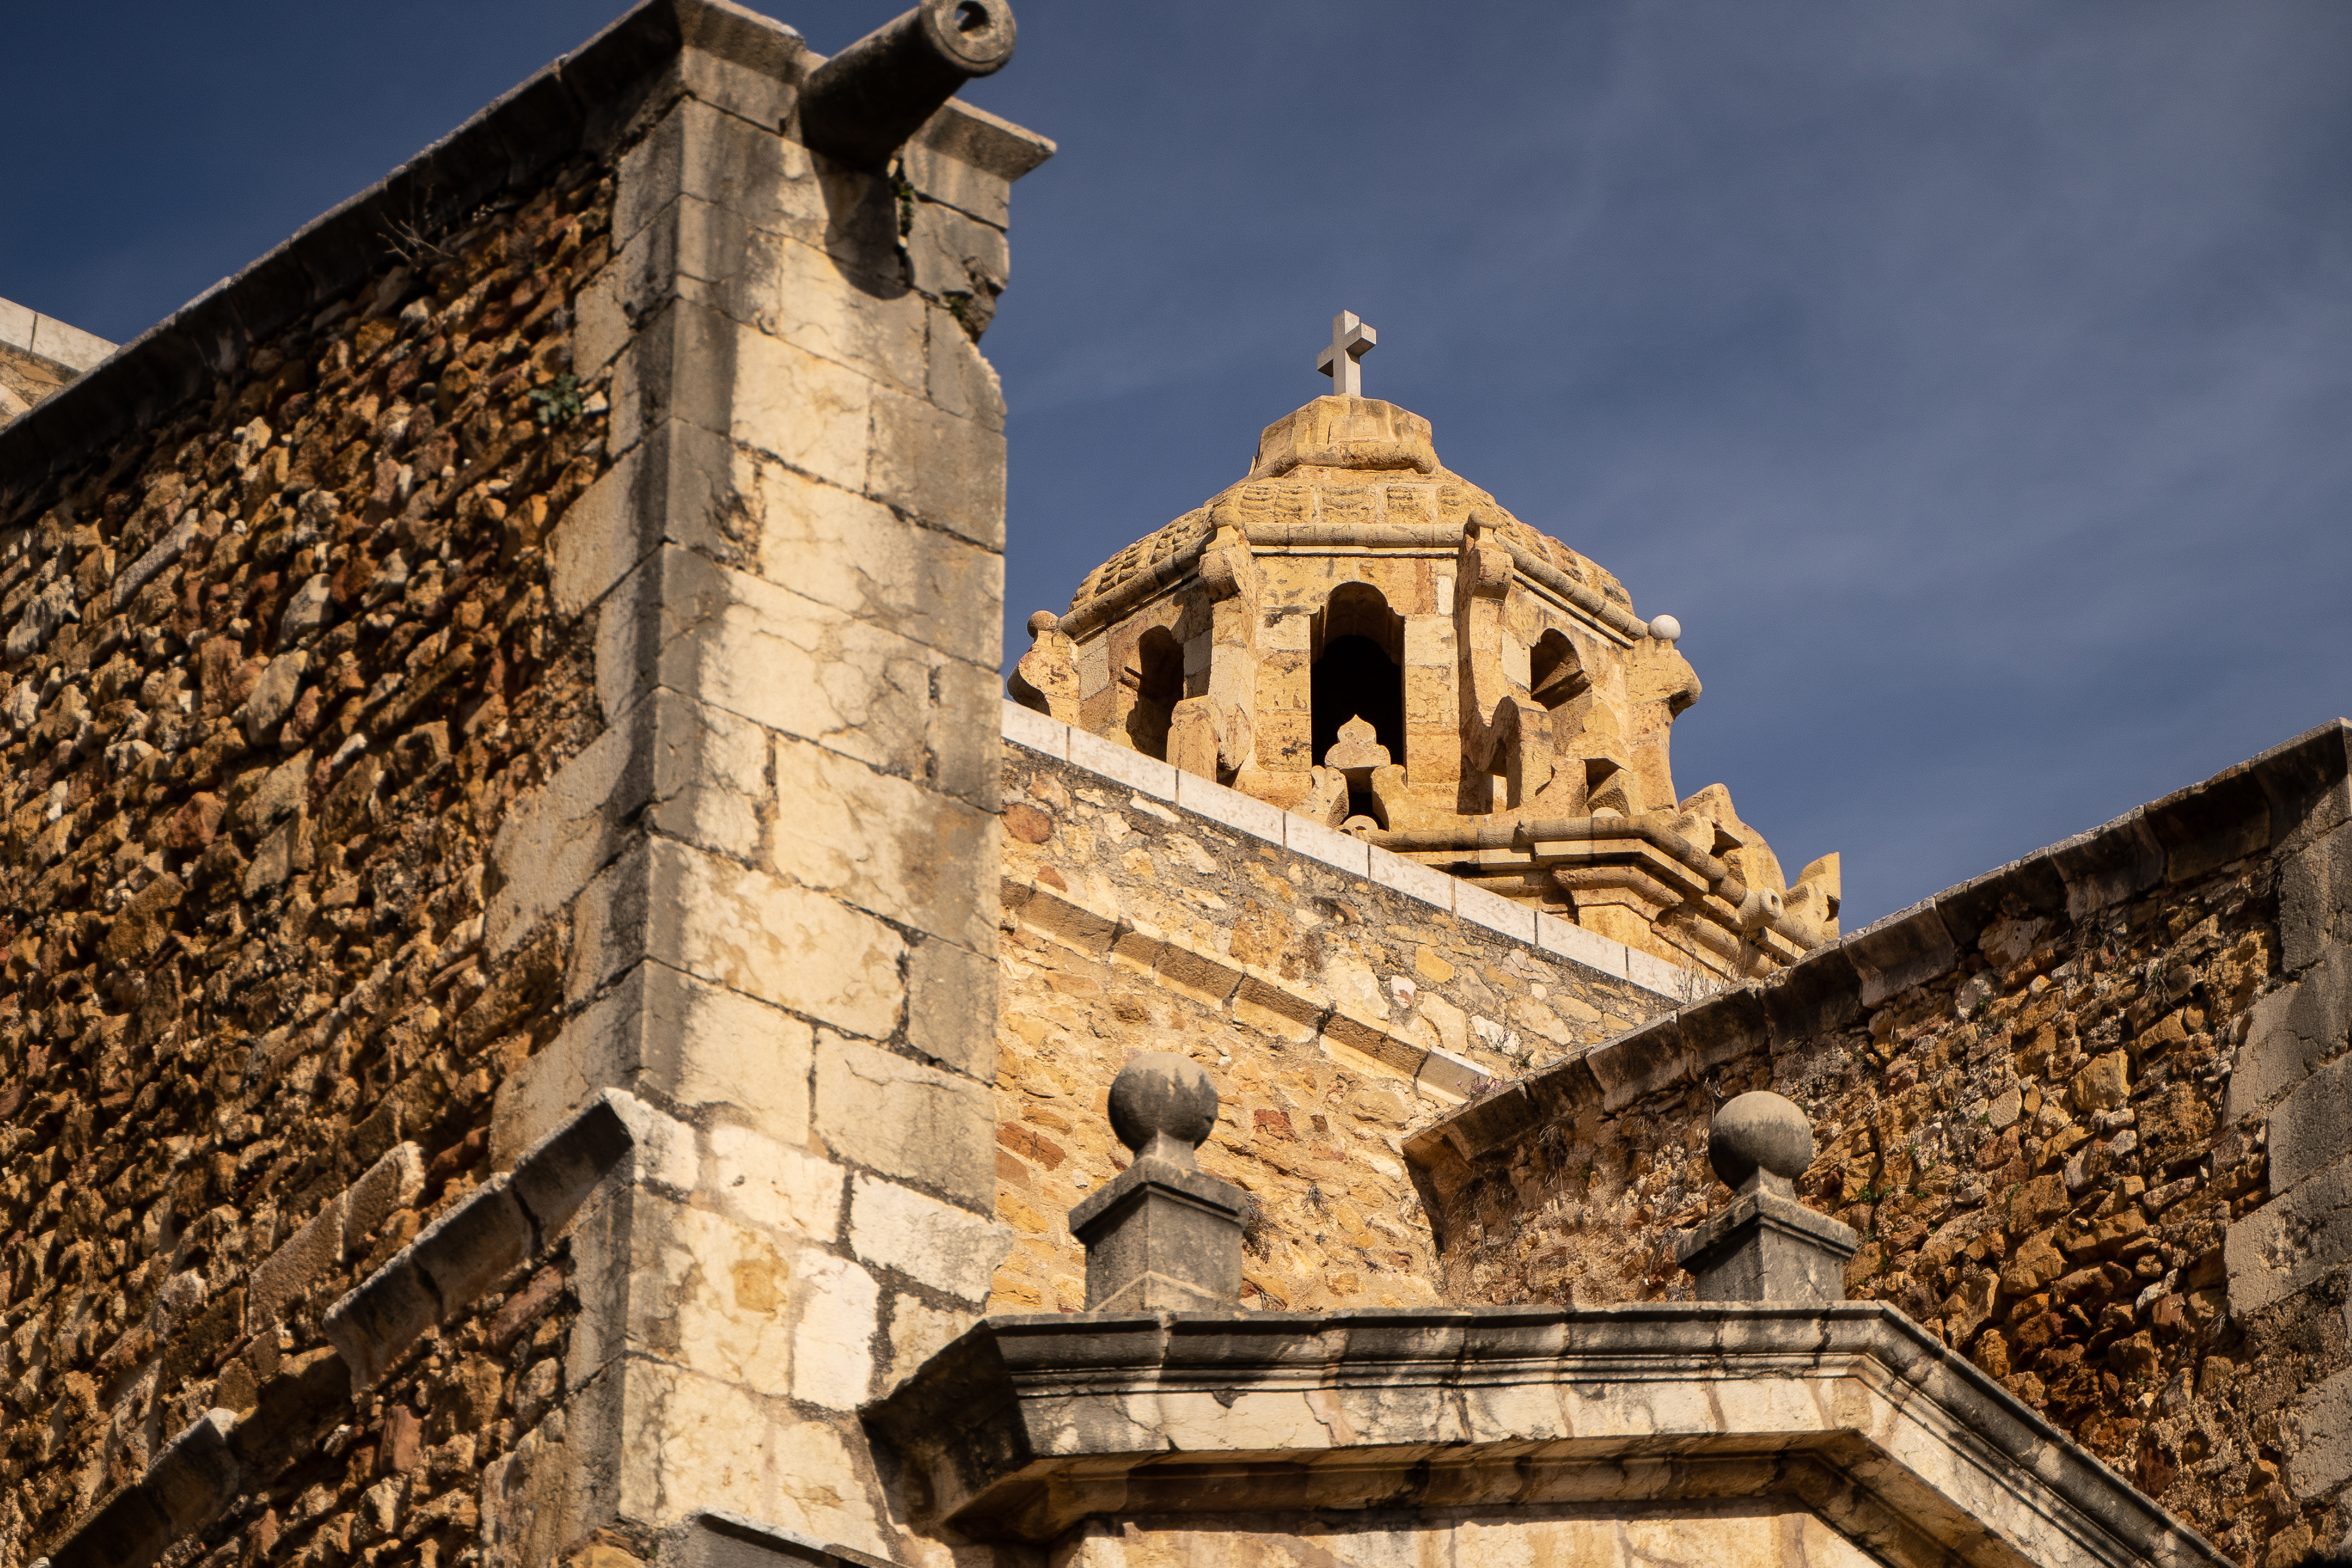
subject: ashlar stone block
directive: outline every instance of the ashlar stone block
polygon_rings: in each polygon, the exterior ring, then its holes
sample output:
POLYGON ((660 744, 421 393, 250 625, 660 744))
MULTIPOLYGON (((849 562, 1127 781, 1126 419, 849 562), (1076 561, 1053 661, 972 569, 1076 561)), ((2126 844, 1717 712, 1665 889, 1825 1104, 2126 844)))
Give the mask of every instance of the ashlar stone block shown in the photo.
POLYGON ((994 669, 1003 660, 1003 622, 993 608, 1003 600, 1003 555, 939 531, 916 527, 877 501, 770 462, 738 454, 734 486, 758 542, 759 570, 766 579, 870 623, 897 628, 908 637, 948 656, 994 669))
POLYGON ((806 1142, 813 1029, 809 1024, 760 1001, 657 963, 640 963, 564 1027, 552 1043, 511 1071, 498 1091, 491 1137, 493 1163, 505 1166, 605 1086, 648 1090, 684 1109, 724 1105, 768 1138, 796 1146, 806 1142))
POLYGON ((807 742, 782 737, 773 745, 774 810, 770 816, 769 858, 780 875, 805 889, 976 951, 992 952, 996 917, 992 896, 996 875, 996 818, 964 803, 807 742))
POLYGON ((852 1184, 849 1228, 851 1247, 862 1258, 977 1306, 986 1301, 994 1272, 1013 1247, 1011 1229, 985 1215, 936 1199, 898 1184, 860 1174, 852 1184))
POLYGON ((770 874, 704 854, 674 841, 656 838, 631 850, 602 875, 578 905, 569 994, 582 1001, 644 959, 862 1035, 884 1038, 897 1029, 902 1007, 904 941, 879 920, 820 894, 787 885, 770 874))
POLYGON ((993 1202, 995 1181, 992 1100, 986 1087, 850 1039, 821 1032, 817 1045, 814 1127, 835 1155, 857 1166, 982 1205, 993 1202))

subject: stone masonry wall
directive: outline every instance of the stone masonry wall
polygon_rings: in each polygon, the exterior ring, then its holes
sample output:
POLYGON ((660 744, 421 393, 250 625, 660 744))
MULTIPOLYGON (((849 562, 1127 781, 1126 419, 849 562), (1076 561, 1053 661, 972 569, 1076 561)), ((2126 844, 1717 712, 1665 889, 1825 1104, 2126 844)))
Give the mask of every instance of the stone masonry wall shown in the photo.
MULTIPOLYGON (((1646 1020, 1675 1001, 1620 973, 1609 974, 1433 903, 1452 881, 1397 861, 1413 893, 1281 843, 1284 814, 1135 754, 1079 734, 1091 767, 1009 740, 1004 750, 1004 909, 996 1080, 997 1212, 1017 1236, 991 1295, 992 1311, 1076 1310, 1084 1306, 1084 1253, 1066 1228, 1068 1208, 1128 1162, 1106 1121, 1109 1082, 1136 1052, 1182 1051, 1207 1068, 1221 1094, 1219 1127, 1201 1153, 1204 1169, 1244 1187, 1258 1205, 1246 1236, 1244 1305, 1262 1310, 1410 1305, 1439 1300, 1427 1220, 1402 1162, 1402 1137, 1482 1087, 1646 1020)), ((1008 724, 1038 740, 1045 721, 1008 706, 1008 724)), ((1331 854, 1364 847, 1324 829, 1331 854)))
POLYGON ((596 733, 589 647, 549 596, 545 532, 604 468, 603 388, 570 374, 574 297, 607 261, 614 183, 606 167, 583 157, 457 224, 422 235, 308 321, 255 346, 205 403, 171 410, 62 482, 58 500, 0 529, 0 622, 6 627, 0 1024, 0 1565, 26 1563, 209 1407, 238 1413, 243 1499, 179 1560, 322 1563, 397 1550, 405 1561, 447 1561, 471 1536, 478 1471, 550 1405, 570 1301, 560 1255, 489 1298, 361 1405, 319 1327, 320 1310, 472 1189, 484 1173, 494 1091, 562 1023, 562 933, 493 965, 483 952, 483 911, 498 883, 487 847, 507 814, 596 733))
POLYGON ((2292 1564, 2345 1534, 2341 1486, 2351 1475, 2344 1238, 2326 1195, 2351 1143, 2334 1068, 2351 1013, 2340 980, 2347 882, 2341 729, 2329 729, 2116 825, 1858 933, 1776 986, 1729 994, 1503 1091, 1412 1147, 1438 1217, 1448 1299, 1466 1302, 1689 1300, 1692 1287, 1673 1258, 1676 1237, 1729 1197, 1706 1166, 1712 1106, 1752 1088, 1784 1093, 1813 1118, 1820 1152, 1799 1194, 1864 1237, 1846 1273, 1849 1296, 1896 1304, 2244 1563, 2292 1564))

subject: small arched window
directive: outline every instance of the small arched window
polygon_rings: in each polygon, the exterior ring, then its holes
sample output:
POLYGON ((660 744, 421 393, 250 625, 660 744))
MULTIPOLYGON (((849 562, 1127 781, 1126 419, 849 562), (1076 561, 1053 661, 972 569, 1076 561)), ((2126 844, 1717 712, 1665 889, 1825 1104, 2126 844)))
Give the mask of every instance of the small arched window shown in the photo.
POLYGON ((1587 692, 1591 687, 1574 646, 1565 634, 1554 628, 1544 633, 1530 653, 1529 689, 1546 710, 1556 710, 1587 692))
MULTIPOLYGON (((1403 624, 1377 588, 1364 583, 1339 585, 1318 616, 1310 684, 1312 761, 1320 764, 1338 740, 1340 726, 1359 716, 1372 725, 1378 743, 1387 749, 1391 763, 1403 763, 1406 755, 1402 656, 1403 624)), ((1374 815, 1368 794, 1349 807, 1354 814, 1374 815)))
POLYGON ((1133 693, 1127 721, 1128 734, 1136 750, 1154 758, 1165 761, 1173 708, 1183 696, 1183 649, 1167 628, 1156 626, 1145 630, 1136 644, 1134 658, 1124 676, 1133 693))

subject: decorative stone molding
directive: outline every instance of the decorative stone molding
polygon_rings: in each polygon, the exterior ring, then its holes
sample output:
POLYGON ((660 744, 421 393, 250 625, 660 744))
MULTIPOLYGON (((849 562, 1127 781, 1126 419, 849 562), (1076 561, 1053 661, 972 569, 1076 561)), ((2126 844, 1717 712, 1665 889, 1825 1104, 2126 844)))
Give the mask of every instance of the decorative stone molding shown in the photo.
POLYGON ((147 1568, 176 1540, 217 1518, 236 1496, 242 1471, 228 1440, 237 1420, 234 1411, 215 1409, 206 1413, 169 1443, 140 1479, 117 1489, 87 1513, 39 1563, 48 1568, 147 1568))
POLYGON ((608 1089, 519 1159, 512 1172, 493 1177, 442 1215, 325 1313, 320 1327, 348 1365, 355 1395, 379 1381, 420 1336, 461 1310, 503 1275, 548 1245, 596 1185, 636 1145, 637 1100, 620 1090, 608 1089))
POLYGON ((2072 1563, 2221 1567, 2229 1560, 1904 1316, 1874 1302, 1806 1308, 1740 1304, 1573 1310, 1370 1310, 1325 1315, 1000 1317, 983 1321, 864 1414, 870 1434, 906 1468, 905 1494, 926 1521, 982 1541, 1048 1542, 1091 1515, 1219 1517, 1215 1528, 1247 1531, 1253 1516, 1489 1508, 1585 1502, 1627 1510, 1683 1500, 1790 1498, 1881 1561, 1909 1568, 2072 1563))

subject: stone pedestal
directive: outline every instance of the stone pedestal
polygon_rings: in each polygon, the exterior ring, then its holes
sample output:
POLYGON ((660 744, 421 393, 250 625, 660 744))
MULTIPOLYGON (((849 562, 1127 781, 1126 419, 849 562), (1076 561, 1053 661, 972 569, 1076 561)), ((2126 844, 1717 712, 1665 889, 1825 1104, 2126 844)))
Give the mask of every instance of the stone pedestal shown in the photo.
POLYGON ((1115 1132, 1136 1156, 1129 1169, 1070 1211, 1069 1227, 1087 1249, 1087 1309, 1089 1312, 1235 1311, 1242 1280, 1241 1258, 1244 1195, 1240 1188, 1199 1171, 1193 1151, 1213 1131, 1219 1097, 1204 1070, 1188 1058, 1170 1053, 1144 1053, 1132 1059, 1113 1083, 1108 1105, 1115 1132))
POLYGON ((1844 1300, 1843 1271, 1860 1239, 1853 1229, 1795 1201, 1793 1182, 1811 1164, 1815 1146, 1810 1125, 1797 1105, 1769 1091, 1754 1091, 1736 1097, 1718 1110, 1709 1134, 1709 1159, 1717 1175, 1739 1195, 1732 1206, 1703 1223, 1677 1247, 1677 1262, 1696 1278, 1699 1300, 1820 1304, 1844 1300))
POLYGON ((1677 1262, 1696 1277, 1700 1301, 1837 1302, 1844 1300, 1843 1268, 1860 1239, 1853 1228, 1769 1191, 1757 1191, 1739 1199, 1732 1207, 1703 1223, 1677 1249, 1677 1262))
POLYGON ((1139 1161, 1070 1212, 1070 1229, 1087 1248, 1087 1306, 1089 1311, 1229 1311, 1235 1309, 1242 1283, 1243 1192, 1229 1183, 1162 1159, 1139 1161))

